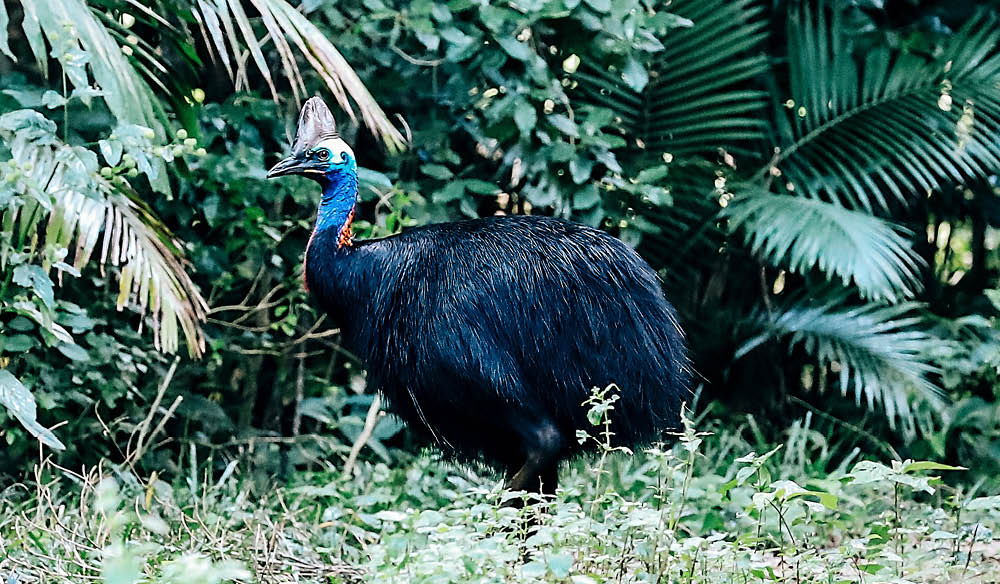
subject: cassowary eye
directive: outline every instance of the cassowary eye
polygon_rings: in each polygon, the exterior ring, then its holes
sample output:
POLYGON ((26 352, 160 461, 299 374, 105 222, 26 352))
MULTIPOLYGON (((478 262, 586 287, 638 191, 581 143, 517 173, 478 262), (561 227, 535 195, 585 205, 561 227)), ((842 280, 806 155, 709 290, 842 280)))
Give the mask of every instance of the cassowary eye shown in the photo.
POLYGON ((316 152, 317 158, 321 161, 325 161, 329 160, 330 156, 330 151, 326 149, 322 149, 316 152))

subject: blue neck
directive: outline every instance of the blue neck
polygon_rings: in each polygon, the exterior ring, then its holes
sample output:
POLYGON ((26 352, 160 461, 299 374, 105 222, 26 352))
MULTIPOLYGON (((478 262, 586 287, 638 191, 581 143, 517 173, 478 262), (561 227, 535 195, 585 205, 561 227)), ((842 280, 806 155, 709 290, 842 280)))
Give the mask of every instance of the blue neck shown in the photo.
POLYGON ((342 170, 325 174, 319 182, 323 189, 314 231, 318 233, 332 229, 338 235, 348 221, 355 206, 358 189, 358 181, 356 173, 346 170, 342 170))

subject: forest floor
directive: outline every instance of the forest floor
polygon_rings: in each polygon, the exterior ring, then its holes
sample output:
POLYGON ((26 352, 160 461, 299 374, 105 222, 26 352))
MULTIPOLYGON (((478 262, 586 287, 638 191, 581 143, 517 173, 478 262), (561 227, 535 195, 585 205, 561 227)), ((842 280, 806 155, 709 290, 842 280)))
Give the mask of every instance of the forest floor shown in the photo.
POLYGON ((821 435, 802 425, 789 431, 785 445, 764 451, 730 434, 707 435, 689 428, 673 447, 629 455, 610 451, 564 468, 559 496, 515 507, 501 504, 517 494, 505 493, 496 478, 436 460, 432 455, 402 456, 392 464, 362 463, 347 477, 336 471, 297 473, 279 485, 261 485, 237 458, 214 472, 192 449, 188 470, 168 481, 109 464, 76 474, 47 462, 37 465, 34 480, 0 491, 0 583, 72 582, 208 584, 226 582, 541 582, 583 584, 603 582, 1000 582, 1000 540, 995 539, 1000 500, 953 480, 963 472, 932 463, 858 461, 856 454, 834 455, 821 435))

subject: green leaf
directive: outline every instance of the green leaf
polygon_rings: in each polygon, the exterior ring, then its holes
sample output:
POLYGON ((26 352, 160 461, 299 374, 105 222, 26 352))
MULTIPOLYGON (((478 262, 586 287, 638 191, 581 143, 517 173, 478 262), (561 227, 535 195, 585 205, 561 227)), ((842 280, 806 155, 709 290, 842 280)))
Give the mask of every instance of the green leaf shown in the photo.
POLYGON ((938 370, 932 357, 945 342, 926 331, 926 323, 917 311, 918 305, 911 303, 885 306, 871 303, 859 306, 842 305, 842 295, 822 302, 801 301, 776 307, 772 311, 763 311, 751 320, 761 332, 743 344, 736 353, 737 360, 768 340, 779 339, 788 342, 789 352, 799 345, 825 367, 837 363, 839 387, 843 394, 853 393, 857 404, 865 400, 870 410, 882 405, 891 426, 901 419, 905 436, 912 436, 915 431, 911 401, 915 396, 932 404, 940 404, 942 391, 927 378, 938 370))
POLYGON ((514 114, 514 121, 521 133, 527 135, 534 127, 537 122, 537 113, 534 106, 530 102, 522 100, 517 102, 514 114))
POLYGON ((602 200, 595 184, 589 184, 584 187, 575 193, 573 197, 573 209, 576 210, 588 209, 598 204, 602 200))
POLYGON ((5 334, 2 338, 3 342, 0 347, 2 351, 11 354, 21 354, 35 347, 37 343, 34 338, 28 335, 20 334, 11 335, 9 336, 5 334))
POLYGON ((641 170, 635 180, 640 183, 653 184, 659 183, 667 176, 669 169, 667 165, 657 165, 641 170))
POLYGON ((42 104, 49 109, 53 109, 65 106, 67 102, 67 99, 57 92, 50 90, 46 90, 42 97, 42 104))
MULTIPOLYGON (((50 131, 55 125, 36 112, 11 112, 0 117, 0 133, 5 140, 16 139, 23 142, 13 152, 15 161, 24 165, 31 162, 30 177, 39 185, 59 176, 59 187, 38 202, 51 205, 51 212, 34 214, 35 226, 21 218, 21 229, 38 229, 47 240, 69 249, 72 256, 61 270, 70 274, 90 262, 118 266, 118 309, 131 301, 139 311, 151 310, 154 315, 154 345, 165 352, 176 352, 182 335, 186 340, 189 353, 197 357, 204 349, 204 336, 200 324, 205 319, 207 306, 186 270, 182 249, 173 235, 159 220, 140 195, 125 184, 113 189, 103 181, 93 180, 99 164, 97 155, 89 150, 64 144, 50 131)), ((30 289, 51 309, 54 304, 52 281, 40 266, 18 266, 15 275, 17 284, 30 289)), ((46 341, 54 345, 55 341, 72 342, 72 337, 65 329, 51 322, 51 317, 36 310, 36 303, 16 306, 16 311, 40 323, 46 341)), ((138 140, 151 131, 132 124, 120 124, 114 131, 127 150, 130 140, 138 140)))
POLYGON ((526 44, 509 35, 498 35, 494 37, 500 46, 509 56, 521 61, 527 61, 531 59, 535 56, 534 51, 526 44))
POLYGON ((98 143, 100 151, 105 160, 109 166, 117 166, 121 160, 123 152, 123 146, 121 142, 117 140, 107 140, 101 139, 98 143))
POLYGON ((611 0, 583 0, 587 5, 595 11, 604 14, 610 12, 611 8, 611 0))
POLYGON ((568 553, 556 553, 548 556, 547 560, 546 560, 549 571, 558 578, 566 578, 573 564, 573 556, 568 553))
POLYGON ((36 420, 36 405, 34 397, 22 383, 8 371, 0 368, 0 405, 4 406, 12 416, 16 418, 26 430, 36 437, 44 444, 56 450, 64 450, 65 446, 60 442, 50 430, 39 424, 36 420))
POLYGON ((630 56, 627 60, 623 72, 623 78, 630 88, 637 92, 641 92, 647 85, 649 81, 649 74, 645 67, 634 57, 630 56))
POLYGON ((493 195, 502 189, 495 183, 478 179, 466 179, 463 182, 466 189, 473 193, 484 195, 493 195))
POLYGON ((422 173, 433 178, 441 180, 447 180, 453 177, 454 173, 444 165, 429 163, 421 166, 420 168, 422 173))
POLYGON ((54 299, 53 284, 45 270, 39 266, 35 265, 20 265, 14 269, 13 276, 13 282, 20 286, 31 289, 47 308, 54 308, 54 299))
POLYGON ((830 278, 838 277, 846 285, 853 283, 865 298, 895 301, 913 297, 921 286, 920 271, 921 259, 911 248, 905 229, 863 212, 850 210, 822 201, 791 196, 752 192, 732 199, 722 214, 734 230, 741 229, 745 234, 744 240, 754 253, 762 256, 775 266, 788 268, 795 273, 805 274, 814 269, 820 269, 830 278))
POLYGON ((903 469, 903 473, 911 473, 932 470, 961 471, 968 470, 967 468, 959 466, 955 466, 929 461, 918 461, 904 464, 903 469))
POLYGON ((6 328, 17 331, 24 332, 32 330, 35 328, 34 322, 22 316, 17 316, 9 321, 6 325, 6 328))
POLYGON ((762 173, 781 171, 781 181, 812 196, 832 197, 845 206, 892 212, 896 202, 909 206, 926 192, 994 173, 1000 161, 1000 128, 993 121, 979 124, 978 112, 988 112, 991 121, 1000 104, 1000 95, 994 90, 1000 77, 1000 20, 992 11, 978 11, 964 26, 943 40, 938 56, 929 59, 903 50, 875 47, 860 60, 852 56, 855 32, 838 10, 822 3, 814 8, 811 3, 790 3, 788 21, 790 108, 784 106, 785 96, 775 99, 779 153, 762 173), (938 103, 945 77, 955 104, 943 107, 938 103), (962 132, 966 112, 960 103, 973 104, 973 118, 966 121, 976 129, 962 132))
POLYGON ((582 184, 588 180, 589 180, 594 166, 594 160, 589 158, 578 157, 571 160, 569 164, 570 173, 573 180, 576 184, 582 184))
POLYGON ((557 130, 570 137, 579 138, 580 134, 578 125, 564 114, 552 114, 548 116, 548 120, 557 130))
POLYGON ((770 124, 762 116, 771 100, 767 92, 748 88, 754 79, 769 71, 769 59, 763 55, 769 22, 762 13, 762 7, 754 0, 676 0, 669 5, 670 15, 661 11, 662 28, 694 22, 692 27, 670 29, 665 46, 656 39, 637 34, 632 41, 635 46, 654 53, 647 56, 640 53, 627 58, 622 70, 611 70, 585 60, 573 78, 579 83, 579 100, 614 111, 626 136, 640 137, 650 152, 670 152, 675 155, 691 153, 712 154, 721 146, 764 139, 770 124), (638 59, 649 60, 648 72, 638 59))
POLYGON ((66 357, 74 361, 81 362, 89 360, 89 355, 86 350, 76 344, 63 342, 57 345, 57 349, 66 357))
POLYGON ((360 185, 369 185, 381 189, 387 190, 393 187, 391 180, 383 173, 362 167, 358 167, 357 174, 360 185))

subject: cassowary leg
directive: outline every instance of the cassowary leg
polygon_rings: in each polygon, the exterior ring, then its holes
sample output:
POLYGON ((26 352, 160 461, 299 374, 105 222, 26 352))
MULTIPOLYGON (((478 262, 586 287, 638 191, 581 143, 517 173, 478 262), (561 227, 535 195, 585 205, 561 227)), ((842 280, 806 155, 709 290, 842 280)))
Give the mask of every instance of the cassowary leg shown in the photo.
POLYGON ((526 461, 518 470, 511 469, 512 473, 509 477, 507 487, 511 490, 527 491, 548 494, 555 494, 557 481, 558 459, 561 449, 562 438, 555 426, 548 422, 542 422, 531 426, 522 437, 523 451, 526 455, 526 461))

